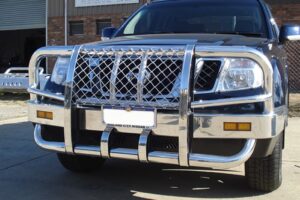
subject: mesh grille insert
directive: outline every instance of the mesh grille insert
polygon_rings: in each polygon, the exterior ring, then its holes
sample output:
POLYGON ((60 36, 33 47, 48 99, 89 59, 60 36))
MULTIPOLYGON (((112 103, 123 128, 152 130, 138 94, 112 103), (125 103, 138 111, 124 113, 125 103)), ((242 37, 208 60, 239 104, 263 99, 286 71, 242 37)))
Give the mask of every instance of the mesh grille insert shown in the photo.
POLYGON ((184 57, 184 48, 150 48, 137 49, 129 48, 111 49, 105 48, 96 50, 82 49, 79 54, 75 68, 74 77, 72 101, 73 104, 88 105, 92 106, 105 104, 143 106, 171 108, 177 109, 179 105, 179 94, 180 80, 184 57))
POLYGON ((195 81, 195 90, 198 91, 208 91, 213 89, 221 67, 222 63, 221 61, 217 60, 205 60, 203 64, 202 68, 199 74, 196 76, 195 81))

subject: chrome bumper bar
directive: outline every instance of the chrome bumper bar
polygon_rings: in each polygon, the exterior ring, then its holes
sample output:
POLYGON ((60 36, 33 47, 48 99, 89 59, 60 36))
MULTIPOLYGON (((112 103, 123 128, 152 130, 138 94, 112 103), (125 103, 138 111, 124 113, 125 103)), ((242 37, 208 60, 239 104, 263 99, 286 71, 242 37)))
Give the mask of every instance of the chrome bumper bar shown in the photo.
POLYGON ((37 51, 33 56, 30 62, 30 83, 31 101, 29 103, 29 120, 37 124, 34 131, 36 143, 40 146, 45 149, 72 154, 78 154, 111 158, 122 158, 135 160, 139 160, 143 162, 154 162, 171 164, 175 164, 183 166, 192 166, 218 168, 229 168, 237 166, 246 161, 252 154, 255 147, 256 139, 270 138, 274 137, 282 131, 284 126, 284 116, 274 111, 273 94, 273 70, 270 62, 262 53, 252 48, 244 47, 197 47, 194 45, 187 45, 185 51, 184 60, 179 91, 180 97, 179 112, 172 114, 158 113, 159 118, 157 128, 150 130, 151 134, 178 137, 179 144, 178 153, 163 152, 153 151, 148 153, 147 144, 149 134, 148 130, 134 129, 126 129, 125 132, 130 133, 136 133, 140 134, 138 149, 126 149, 122 148, 110 149, 109 142, 112 130, 107 128, 102 122, 101 115, 101 110, 96 110, 84 108, 80 109, 80 122, 79 127, 83 130, 88 130, 103 131, 99 146, 77 146, 73 142, 73 136, 72 131, 77 125, 72 121, 75 109, 71 103, 74 69, 80 46, 72 47, 59 47, 43 48, 37 51), (256 61, 262 68, 264 72, 264 94, 259 96, 236 98, 221 100, 191 102, 192 92, 191 83, 193 59, 195 56, 202 57, 239 57, 248 58, 256 61), (44 92, 39 88, 38 65, 40 59, 48 56, 71 56, 71 63, 67 77, 65 89, 65 97, 44 92), (190 143, 193 138, 216 138, 231 139, 235 138, 246 139, 245 147, 238 154, 226 157, 220 156, 195 154, 190 152, 190 143), (193 113, 192 108, 199 108, 250 103, 260 102, 264 103, 264 111, 262 115, 217 115, 198 113, 193 113), (41 134, 41 125, 59 126, 64 128, 64 143, 48 142, 42 139, 41 134), (230 119, 239 122, 251 122, 253 127, 259 127, 246 134, 243 132, 223 132, 220 123, 225 122, 230 119), (40 101, 40 96, 56 99, 64 102, 64 106, 45 105, 40 101), (51 111, 53 113, 54 120, 47 120, 36 118, 36 110, 51 111), (194 129, 190 136, 190 128, 193 123, 194 129))
POLYGON ((33 87, 31 87, 27 89, 27 91, 28 93, 44 97, 56 100, 63 102, 64 102, 65 99, 63 95, 55 94, 45 91, 40 90, 33 87))
MULTIPOLYGON (((114 158, 134 160, 139 160, 145 162, 150 162, 170 164, 179 165, 179 155, 180 154, 176 153, 157 151, 148 152, 147 147, 147 139, 148 135, 141 134, 139 141, 139 145, 138 149, 132 149, 120 148, 110 149, 108 146, 110 132, 107 132, 101 139, 99 146, 74 146, 74 154, 81 155, 96 156, 101 157, 114 158)), ((189 166, 201 167, 205 167, 217 169, 226 169, 236 167, 242 164, 248 160, 251 156, 255 148, 256 140, 254 139, 248 139, 240 152, 234 155, 230 156, 217 156, 201 154, 190 153, 188 159, 189 166)), ((41 148, 49 150, 63 153, 67 153, 66 147, 64 143, 60 142, 48 142, 43 139, 41 135, 41 125, 35 125, 34 135, 35 141, 41 148)))
MULTIPOLYGON (((220 139, 269 139, 274 137, 281 133, 284 129, 285 112, 277 108, 275 114, 250 114, 246 115, 218 114, 196 113, 192 113, 193 125, 193 138, 220 139), (246 122, 251 123, 252 127, 251 131, 223 131, 223 125, 226 122, 246 122)), ((55 126, 64 128, 68 125, 65 122, 65 116, 66 114, 63 106, 57 106, 38 103, 34 101, 28 101, 28 107, 29 121, 43 125, 55 126), (43 119, 37 117, 37 111, 53 112, 53 120, 43 119)), ((79 123, 75 128, 80 130, 95 131, 101 132, 105 130, 106 126, 103 122, 102 116, 103 116, 101 109, 82 108, 76 108, 78 115, 76 117, 80 119, 79 123)), ((162 136, 180 137, 179 126, 179 117, 178 113, 167 113, 157 112, 157 126, 151 130, 153 135, 162 136)), ((140 128, 116 127, 119 132, 138 134, 142 133, 144 130, 140 128)))
MULTIPOLYGON (((40 91, 41 82, 39 74, 40 74, 40 62, 41 62, 43 58, 53 57, 64 56, 70 56, 73 54, 74 48, 71 46, 63 46, 61 47, 44 47, 37 50, 32 56, 29 65, 29 89, 27 90, 31 95, 31 100, 33 100, 37 99, 37 96, 43 96, 51 98, 51 95, 41 90, 40 91)), ((60 98, 56 100, 64 100, 60 98)), ((56 95, 52 95, 53 98, 56 95)))
POLYGON ((196 101, 191 103, 191 107, 194 108, 203 108, 210 107, 225 106, 241 104, 256 103, 268 101, 272 99, 272 95, 270 94, 266 95, 262 95, 246 97, 232 98, 223 99, 217 100, 196 101))
POLYGON ((62 142, 50 142, 46 141, 42 138, 41 131, 41 125, 36 125, 34 131, 34 139, 36 143, 40 147, 44 149, 53 151, 58 152, 65 152, 65 144, 62 142))

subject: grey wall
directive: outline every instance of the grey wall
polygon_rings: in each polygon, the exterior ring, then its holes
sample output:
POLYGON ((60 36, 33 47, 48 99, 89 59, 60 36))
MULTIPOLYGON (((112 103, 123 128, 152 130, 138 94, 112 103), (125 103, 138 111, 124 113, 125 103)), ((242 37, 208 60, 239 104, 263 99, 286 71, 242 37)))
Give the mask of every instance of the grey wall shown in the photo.
POLYGON ((15 30, 26 29, 41 28, 45 28, 46 3, 46 0, 0 0, 0 30, 15 30))

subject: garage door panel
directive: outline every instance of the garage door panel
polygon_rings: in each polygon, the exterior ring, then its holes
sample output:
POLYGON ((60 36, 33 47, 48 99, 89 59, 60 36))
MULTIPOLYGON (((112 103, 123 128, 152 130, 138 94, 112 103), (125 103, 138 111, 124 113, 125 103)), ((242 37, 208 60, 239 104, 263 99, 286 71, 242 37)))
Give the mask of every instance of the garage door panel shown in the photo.
POLYGON ((4 0, 0 2, 0 30, 13 30, 26 29, 41 28, 45 28, 45 20, 46 4, 46 0, 4 0))

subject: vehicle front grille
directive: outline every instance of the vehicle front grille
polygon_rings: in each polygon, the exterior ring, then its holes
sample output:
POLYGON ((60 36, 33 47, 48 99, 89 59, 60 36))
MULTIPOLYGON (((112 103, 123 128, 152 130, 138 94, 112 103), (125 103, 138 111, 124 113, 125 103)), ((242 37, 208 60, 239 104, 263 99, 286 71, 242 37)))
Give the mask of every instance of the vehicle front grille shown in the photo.
POLYGON ((194 87, 195 91, 199 92, 212 90, 214 87, 220 70, 222 63, 220 60, 204 60, 203 63, 201 71, 197 74, 196 73, 195 81, 195 85, 194 87))
POLYGON ((84 48, 79 52, 75 68, 74 75, 72 102, 75 104, 96 106, 100 106, 104 104, 140 106, 153 106, 159 108, 170 108, 177 109, 179 105, 179 92, 180 80, 184 57, 184 48, 179 47, 169 48, 164 47, 160 48, 149 48, 151 47, 140 48, 116 47, 112 48, 104 47, 100 49, 90 49, 84 48))

